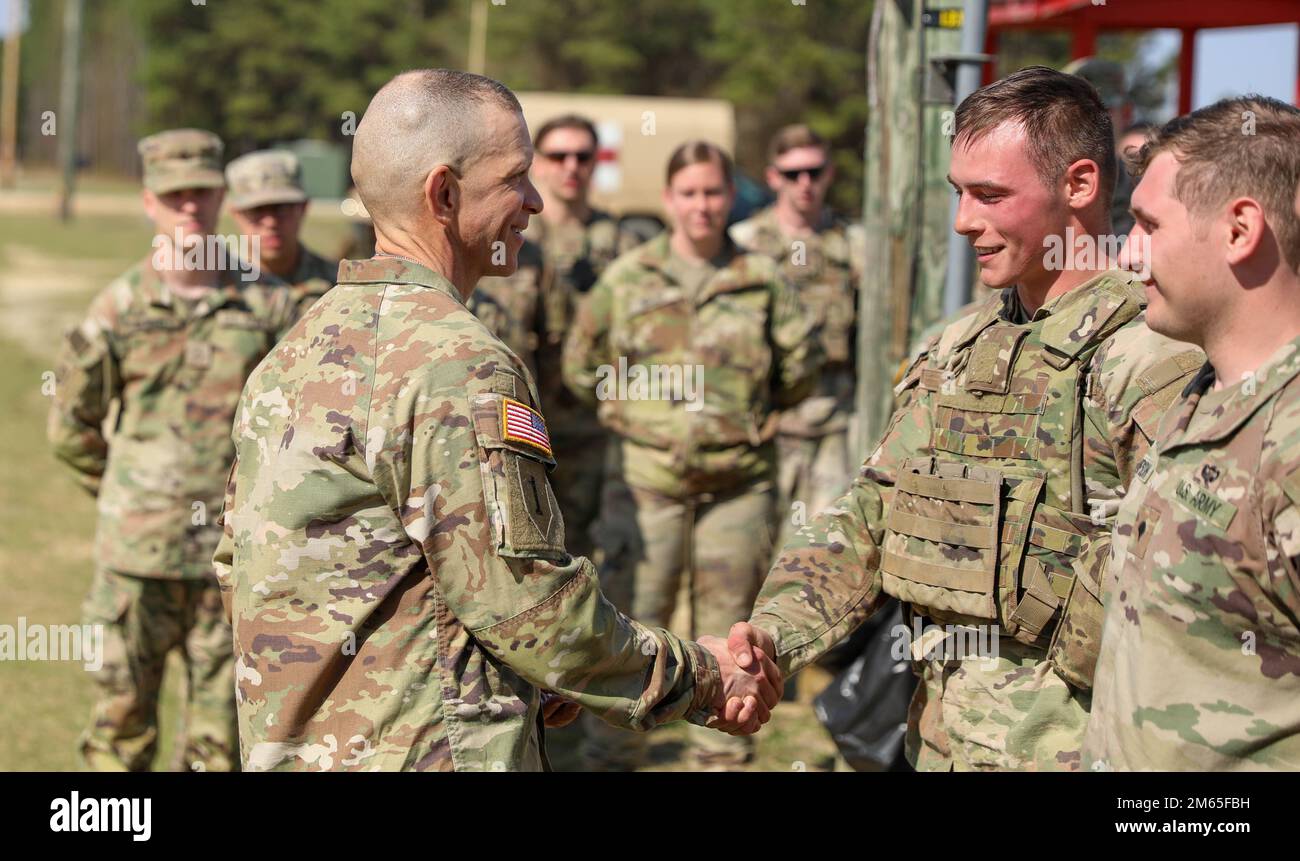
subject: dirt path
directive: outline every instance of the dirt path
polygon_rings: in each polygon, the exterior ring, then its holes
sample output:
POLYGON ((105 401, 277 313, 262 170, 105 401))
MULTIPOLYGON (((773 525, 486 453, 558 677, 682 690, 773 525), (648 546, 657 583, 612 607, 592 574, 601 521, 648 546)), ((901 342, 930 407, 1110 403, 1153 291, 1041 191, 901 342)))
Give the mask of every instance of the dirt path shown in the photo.
POLYGON ((75 260, 50 256, 27 246, 8 244, 0 247, 0 257, 5 263, 0 269, 0 330, 37 356, 53 358, 57 352, 59 340, 65 330, 76 322, 79 316, 77 298, 87 300, 113 278, 121 268, 119 260, 75 260))

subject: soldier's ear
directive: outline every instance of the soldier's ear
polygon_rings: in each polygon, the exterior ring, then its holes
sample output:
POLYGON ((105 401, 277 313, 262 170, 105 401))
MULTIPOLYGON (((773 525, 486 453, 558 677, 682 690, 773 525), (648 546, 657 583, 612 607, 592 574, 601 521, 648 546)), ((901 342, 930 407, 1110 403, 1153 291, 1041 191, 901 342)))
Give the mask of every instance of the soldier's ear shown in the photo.
POLYGON ((1067 205, 1076 211, 1086 210, 1101 199, 1101 189, 1100 168, 1093 159, 1078 159, 1067 167, 1063 181, 1067 205))
POLYGON ((779 193, 782 186, 781 181, 782 178, 776 168, 772 165, 768 165, 765 171, 765 179, 769 189, 775 193, 779 193))
POLYGON ((424 188, 425 201, 432 215, 442 224, 451 224, 455 219, 455 215, 461 200, 461 191, 458 179, 448 166, 440 164, 431 171, 426 178, 424 188))

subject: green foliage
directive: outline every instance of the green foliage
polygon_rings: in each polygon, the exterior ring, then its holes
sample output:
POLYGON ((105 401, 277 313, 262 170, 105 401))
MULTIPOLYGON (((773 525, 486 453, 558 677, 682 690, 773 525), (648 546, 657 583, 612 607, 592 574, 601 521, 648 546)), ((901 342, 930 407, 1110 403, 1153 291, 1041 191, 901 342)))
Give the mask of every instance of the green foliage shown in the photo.
MULTIPOLYGON (((602 0, 511 0, 488 8, 487 73, 518 90, 725 98, 736 104, 738 122, 738 161, 750 174, 761 174, 768 136, 784 123, 807 121, 835 143, 840 174, 835 204, 852 213, 859 205, 865 98, 865 47, 871 4, 855 0, 819 0, 800 6, 785 0, 648 0, 639 4, 602 0)), ((146 48, 140 61, 146 113, 141 133, 187 124, 221 134, 231 154, 285 140, 308 137, 345 141, 341 129, 344 110, 360 116, 372 93, 394 73, 411 67, 465 66, 471 4, 462 0, 264 0, 254 3, 209 0, 203 7, 175 0, 129 0, 146 48)))
POLYGON ((406 68, 444 64, 452 61, 439 29, 431 22, 448 8, 450 0, 260 0, 256 3, 225 3, 215 0, 201 7, 169 0, 130 0, 149 47, 141 64, 147 111, 145 132, 188 124, 220 133, 232 153, 302 136, 342 141, 343 112, 352 111, 359 117, 373 92, 389 77, 406 68))
MULTIPOLYGON (((865 59, 872 3, 861 0, 810 0, 802 5, 786 0, 507 0, 487 5, 487 73, 518 90, 724 98, 737 107, 737 163, 752 175, 761 176, 768 137, 784 123, 806 121, 833 142, 839 178, 832 192, 834 206, 852 214, 860 206, 864 128, 867 117, 865 59)), ((182 125, 205 127, 223 136, 231 155, 280 141, 308 137, 348 142, 342 131, 344 111, 360 116, 374 91, 393 74, 406 68, 466 65, 472 0, 210 0, 199 6, 180 0, 125 0, 115 11, 128 10, 144 47, 138 60, 145 114, 138 133, 182 125)), ((998 66, 1000 74, 1036 62, 1060 68, 1068 60, 1070 36, 1062 32, 1025 31, 1002 36, 998 66)), ((1146 116, 1156 110, 1169 69, 1143 70, 1140 63, 1144 34, 1105 35, 1099 53, 1123 63, 1136 78, 1137 112, 1146 116)), ((57 29, 59 4, 34 4, 33 35, 57 29)), ((36 74, 38 57, 23 74, 36 74)))

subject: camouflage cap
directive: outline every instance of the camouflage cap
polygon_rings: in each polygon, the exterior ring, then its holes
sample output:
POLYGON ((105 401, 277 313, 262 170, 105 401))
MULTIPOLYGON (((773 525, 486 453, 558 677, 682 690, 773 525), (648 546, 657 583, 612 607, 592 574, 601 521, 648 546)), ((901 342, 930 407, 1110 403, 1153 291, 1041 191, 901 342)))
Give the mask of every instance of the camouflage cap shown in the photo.
POLYGON ((282 150, 265 150, 247 154, 231 161, 225 170, 231 193, 231 205, 237 209, 246 209, 270 204, 303 202, 308 199, 302 185, 302 172, 299 160, 293 153, 282 150))
POLYGON ((221 170, 222 142, 214 133, 198 129, 176 129, 157 133, 139 140, 138 148, 143 164, 143 179, 145 187, 156 194, 164 194, 186 188, 222 188, 226 184, 221 170))

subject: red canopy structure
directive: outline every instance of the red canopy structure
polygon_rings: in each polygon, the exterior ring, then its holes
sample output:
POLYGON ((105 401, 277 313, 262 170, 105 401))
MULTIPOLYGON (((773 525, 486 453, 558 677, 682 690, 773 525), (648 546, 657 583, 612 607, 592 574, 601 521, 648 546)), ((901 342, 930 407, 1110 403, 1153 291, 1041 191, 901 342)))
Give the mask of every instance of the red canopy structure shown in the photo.
MULTIPOLYGON (((1234 2, 1218 0, 1065 0, 990 0, 986 53, 996 53, 998 34, 1009 30, 1032 29, 1069 30, 1072 34, 1072 60, 1095 55, 1097 37, 1100 32, 1122 30, 1177 29, 1182 35, 1179 69, 1178 113, 1191 111, 1192 84, 1195 65, 1195 34, 1200 29, 1300 23, 1300 0, 1254 0, 1234 2)), ((1295 103, 1300 104, 1300 80, 1298 75, 1295 103)))

